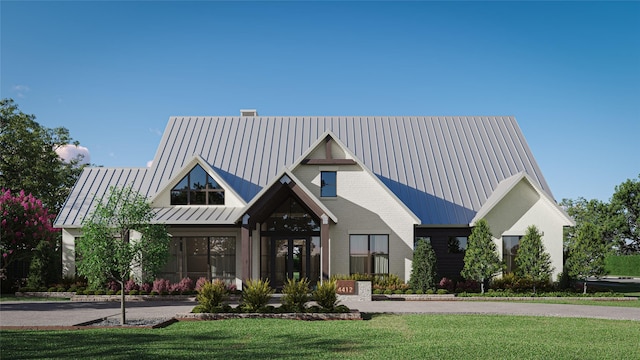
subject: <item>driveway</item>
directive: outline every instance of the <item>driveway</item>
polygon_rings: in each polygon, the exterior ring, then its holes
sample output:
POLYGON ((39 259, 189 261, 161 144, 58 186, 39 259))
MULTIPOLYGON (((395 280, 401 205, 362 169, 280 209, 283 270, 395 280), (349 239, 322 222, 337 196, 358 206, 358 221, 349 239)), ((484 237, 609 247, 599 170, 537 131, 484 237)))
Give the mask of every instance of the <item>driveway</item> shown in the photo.
MULTIPOLYGON (((575 317, 640 321, 640 308, 576 305, 484 301, 373 301, 371 302, 342 302, 347 306, 365 313, 387 313, 462 314, 486 314, 540 316, 575 317)), ((0 302, 0 328, 20 326, 24 327, 69 326, 102 318, 111 317, 119 318, 120 310, 120 302, 81 302, 61 301, 49 302, 0 302)), ((127 319, 152 318, 171 318, 177 314, 190 312, 195 305, 194 301, 144 301, 144 302, 127 302, 127 319)))

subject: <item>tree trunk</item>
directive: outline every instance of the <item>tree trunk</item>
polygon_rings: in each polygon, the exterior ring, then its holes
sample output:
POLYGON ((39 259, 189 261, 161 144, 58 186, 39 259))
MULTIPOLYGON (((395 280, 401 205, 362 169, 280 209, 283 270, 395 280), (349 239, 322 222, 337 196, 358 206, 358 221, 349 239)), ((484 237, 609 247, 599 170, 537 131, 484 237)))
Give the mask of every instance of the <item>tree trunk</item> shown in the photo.
POLYGON ((485 292, 485 287, 484 289, 485 283, 484 285, 485 279, 483 278, 481 282, 481 294, 484 294, 485 292))
POLYGON ((121 325, 125 325, 126 323, 125 301, 125 294, 124 281, 119 281, 121 288, 121 317, 120 321, 121 325))
POLYGON ((586 278, 583 283, 583 294, 586 294, 587 292, 587 283, 586 278))

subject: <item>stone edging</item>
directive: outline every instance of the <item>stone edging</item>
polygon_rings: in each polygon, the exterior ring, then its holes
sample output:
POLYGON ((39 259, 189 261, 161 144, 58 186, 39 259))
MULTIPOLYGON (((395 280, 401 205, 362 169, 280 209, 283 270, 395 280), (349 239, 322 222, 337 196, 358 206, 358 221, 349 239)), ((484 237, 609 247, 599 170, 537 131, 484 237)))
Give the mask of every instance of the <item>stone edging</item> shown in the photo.
POLYGON ((305 320, 309 321, 318 320, 363 320, 360 312, 356 310, 353 310, 348 313, 179 313, 174 317, 179 321, 218 320, 230 319, 261 318, 290 319, 295 320, 305 320))

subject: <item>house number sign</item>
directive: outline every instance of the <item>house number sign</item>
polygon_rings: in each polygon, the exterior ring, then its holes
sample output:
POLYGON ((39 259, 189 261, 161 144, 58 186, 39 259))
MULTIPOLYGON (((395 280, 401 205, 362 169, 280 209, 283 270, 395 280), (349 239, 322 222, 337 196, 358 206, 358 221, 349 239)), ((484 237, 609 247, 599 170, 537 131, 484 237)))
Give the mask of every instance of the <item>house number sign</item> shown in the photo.
POLYGON ((336 285, 336 293, 342 295, 355 295, 356 293, 356 284, 355 280, 337 280, 336 285))

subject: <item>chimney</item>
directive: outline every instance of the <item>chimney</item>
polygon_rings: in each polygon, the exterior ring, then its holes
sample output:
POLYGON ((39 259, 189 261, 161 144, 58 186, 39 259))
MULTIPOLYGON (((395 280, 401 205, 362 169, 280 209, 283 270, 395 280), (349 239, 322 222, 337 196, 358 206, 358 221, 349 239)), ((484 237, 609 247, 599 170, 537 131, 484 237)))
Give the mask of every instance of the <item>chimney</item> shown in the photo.
POLYGON ((257 110, 255 109, 241 109, 240 112, 240 116, 245 117, 257 117, 258 115, 257 110))

